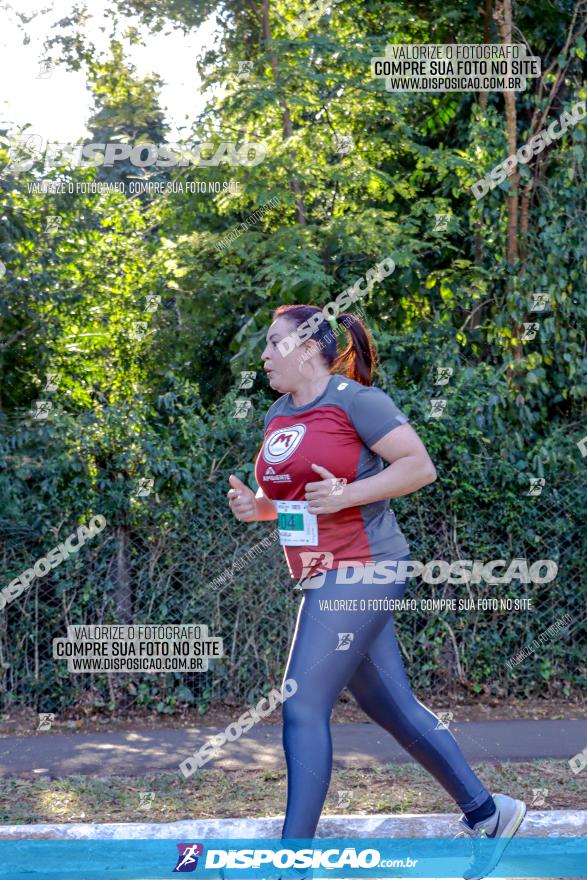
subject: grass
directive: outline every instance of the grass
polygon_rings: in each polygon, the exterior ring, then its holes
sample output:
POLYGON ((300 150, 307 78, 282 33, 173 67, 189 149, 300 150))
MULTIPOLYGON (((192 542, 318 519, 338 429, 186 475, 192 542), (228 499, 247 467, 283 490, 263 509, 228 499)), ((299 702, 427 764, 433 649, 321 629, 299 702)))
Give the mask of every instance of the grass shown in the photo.
MULTIPOLYGON (((199 771, 187 780, 176 773, 155 773, 137 777, 108 777, 72 776, 60 779, 0 779, 0 824, 19 824, 87 822, 170 822, 180 820, 283 815, 286 799, 286 771, 228 771, 211 769, 199 771)), ((334 769, 323 815, 446 812, 460 813, 451 798, 425 770, 413 764, 388 764, 368 769, 334 769)), ((523 763, 480 764, 473 767, 491 792, 502 791, 525 800, 530 809, 587 809, 587 774, 572 775, 567 761, 542 760, 523 763)))

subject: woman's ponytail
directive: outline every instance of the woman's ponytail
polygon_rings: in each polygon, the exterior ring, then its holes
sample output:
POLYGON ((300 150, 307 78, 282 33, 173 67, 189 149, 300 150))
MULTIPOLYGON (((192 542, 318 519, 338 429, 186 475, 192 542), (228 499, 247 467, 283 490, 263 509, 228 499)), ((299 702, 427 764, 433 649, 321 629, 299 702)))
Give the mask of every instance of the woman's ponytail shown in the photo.
POLYGON ((343 373, 352 379, 364 385, 370 386, 373 382, 373 374, 378 361, 377 352, 372 338, 368 330, 361 320, 350 313, 341 313, 336 318, 336 322, 343 325, 350 335, 350 340, 348 345, 336 358, 332 366, 333 371, 343 373))

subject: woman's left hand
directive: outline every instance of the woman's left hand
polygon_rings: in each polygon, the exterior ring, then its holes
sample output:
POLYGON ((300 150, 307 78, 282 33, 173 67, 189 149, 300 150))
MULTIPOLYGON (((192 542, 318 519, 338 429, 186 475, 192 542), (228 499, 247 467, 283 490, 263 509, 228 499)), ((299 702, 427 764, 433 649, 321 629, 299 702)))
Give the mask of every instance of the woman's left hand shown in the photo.
POLYGON ((338 478, 325 468, 316 464, 311 464, 312 469, 323 478, 318 482, 310 482, 305 485, 305 498, 308 503, 308 512, 314 514, 332 514, 346 507, 345 488, 347 484, 346 478, 338 478))

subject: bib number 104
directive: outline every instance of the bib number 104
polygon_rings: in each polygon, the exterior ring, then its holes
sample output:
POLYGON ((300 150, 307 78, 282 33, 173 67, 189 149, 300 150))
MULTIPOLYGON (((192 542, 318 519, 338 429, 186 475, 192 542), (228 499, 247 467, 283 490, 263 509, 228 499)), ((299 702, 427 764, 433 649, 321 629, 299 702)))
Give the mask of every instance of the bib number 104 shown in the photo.
POLYGON ((308 502, 278 501, 276 505, 278 516, 278 525, 280 544, 284 546, 318 546, 318 533, 317 516, 308 512, 308 502))

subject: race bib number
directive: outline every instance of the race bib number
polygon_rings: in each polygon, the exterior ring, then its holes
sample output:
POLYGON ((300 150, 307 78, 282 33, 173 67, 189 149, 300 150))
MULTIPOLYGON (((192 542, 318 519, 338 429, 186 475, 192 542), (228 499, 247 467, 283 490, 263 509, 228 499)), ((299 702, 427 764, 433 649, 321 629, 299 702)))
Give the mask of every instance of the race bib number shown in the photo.
POLYGON ((317 515, 308 512, 308 502, 296 501, 275 501, 278 514, 278 527, 280 544, 284 546, 318 546, 318 534, 317 515))

